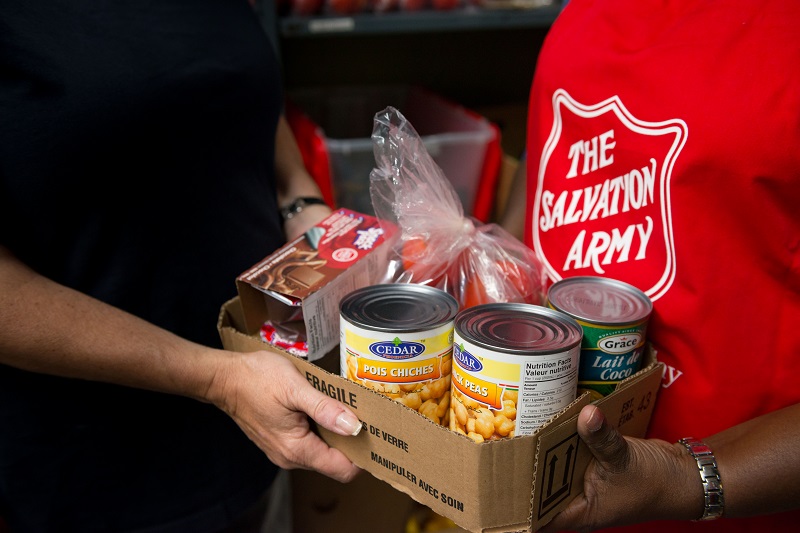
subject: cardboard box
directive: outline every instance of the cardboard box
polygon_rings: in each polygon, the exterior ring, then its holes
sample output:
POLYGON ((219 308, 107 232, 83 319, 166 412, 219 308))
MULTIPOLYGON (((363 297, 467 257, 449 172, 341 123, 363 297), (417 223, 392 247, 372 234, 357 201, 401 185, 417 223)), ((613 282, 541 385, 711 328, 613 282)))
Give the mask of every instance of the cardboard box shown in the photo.
POLYGON ((309 361, 317 360, 339 344, 339 302, 347 294, 358 288, 375 283, 386 271, 388 246, 384 246, 388 237, 386 224, 380 224, 376 218, 346 209, 339 209, 301 236, 285 245, 238 277, 236 281, 238 292, 248 311, 243 331, 257 336, 267 319, 307 340, 309 361))
MULTIPOLYGON (((477 444, 470 439, 437 425, 418 413, 373 391, 329 371, 336 372, 337 350, 321 361, 332 361, 327 369, 276 349, 272 349, 290 359, 315 388, 351 407, 363 423, 363 431, 357 437, 343 437, 319 427, 319 433, 328 444, 340 450, 358 466, 468 531, 477 532, 530 532, 540 528, 582 491, 584 472, 592 456, 576 432, 577 413, 590 401, 587 393, 583 395, 547 423, 534 435, 477 444)), ((660 384, 663 367, 649 351, 643 369, 620 384, 615 392, 597 402, 610 422, 627 435, 640 437, 644 435, 651 416, 660 384)), ((225 348, 236 351, 250 351, 267 348, 259 339, 245 332, 245 300, 236 298, 224 304, 220 314, 218 328, 225 348)))

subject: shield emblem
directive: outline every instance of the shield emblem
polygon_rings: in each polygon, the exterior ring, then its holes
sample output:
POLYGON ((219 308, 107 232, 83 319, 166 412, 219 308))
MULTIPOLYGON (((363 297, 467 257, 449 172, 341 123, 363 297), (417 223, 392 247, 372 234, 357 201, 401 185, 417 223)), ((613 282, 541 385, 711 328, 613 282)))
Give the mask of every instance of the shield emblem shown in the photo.
POLYGON ((553 94, 553 125, 541 155, 532 222, 533 245, 549 276, 553 281, 578 275, 592 275, 624 280, 643 290, 652 300, 656 300, 670 287, 675 275, 676 262, 670 206, 670 182, 675 162, 686 142, 688 128, 680 118, 651 123, 639 120, 630 113, 616 95, 592 106, 578 103, 562 88, 553 94))

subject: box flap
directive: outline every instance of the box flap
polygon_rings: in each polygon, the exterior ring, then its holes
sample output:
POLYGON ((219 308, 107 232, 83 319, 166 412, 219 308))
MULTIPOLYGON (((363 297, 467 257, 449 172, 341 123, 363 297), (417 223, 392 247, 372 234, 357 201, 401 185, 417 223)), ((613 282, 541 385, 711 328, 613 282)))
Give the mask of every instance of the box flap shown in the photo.
MULTIPOLYGON (((547 425, 540 433, 537 460, 539 467, 535 474, 531 523, 533 532, 545 525, 575 497, 583 492, 584 473, 592 457, 591 452, 577 434, 577 420, 579 411, 588 403, 589 394, 584 394, 585 401, 577 401, 557 419, 567 419, 561 423, 547 425)), ((661 381, 663 363, 656 362, 654 353, 648 349, 647 357, 650 363, 644 369, 619 384, 613 393, 594 402, 600 407, 610 424, 618 429, 623 435, 640 438, 645 436, 661 381)))
POLYGON ((576 495, 582 492, 582 474, 590 458, 579 456, 579 437, 577 433, 577 416, 581 409, 590 403, 590 395, 583 394, 557 417, 556 422, 548 424, 540 431, 536 453, 536 465, 531 502, 531 522, 535 529, 546 523, 576 495), (580 476, 576 476, 576 472, 581 472, 580 476))

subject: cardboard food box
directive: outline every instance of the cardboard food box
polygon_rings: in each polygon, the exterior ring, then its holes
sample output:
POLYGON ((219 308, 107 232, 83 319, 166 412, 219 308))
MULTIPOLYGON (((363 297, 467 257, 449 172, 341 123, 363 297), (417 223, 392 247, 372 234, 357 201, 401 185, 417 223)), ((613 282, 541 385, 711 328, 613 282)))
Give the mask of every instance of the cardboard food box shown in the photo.
POLYGON ((239 276, 236 281, 239 294, 248 311, 243 331, 256 336, 268 320, 283 330, 305 339, 308 347, 307 356, 310 361, 317 360, 339 344, 339 313, 338 302, 349 292, 376 282, 386 271, 388 245, 384 246, 388 237, 386 224, 381 225, 375 217, 345 209, 339 209, 301 236, 285 245, 239 276))
MULTIPOLYGON (((530 532, 540 528, 582 491, 584 473, 592 455, 577 434, 576 423, 579 410, 590 402, 588 393, 581 396, 532 435, 478 444, 467 438, 438 425, 411 409, 361 385, 341 377, 337 373, 338 350, 334 349, 318 365, 264 344, 259 337, 247 333, 245 317, 261 310, 248 308, 248 286, 241 286, 245 294, 226 303, 221 310, 218 327, 225 348, 236 351, 270 349, 290 359, 313 387, 349 406, 362 421, 363 429, 357 437, 344 437, 318 427, 319 433, 328 444, 340 450, 355 464, 468 531, 477 532, 530 532)), ((609 421, 625 435, 640 437, 644 435, 652 413, 664 368, 649 351, 641 371, 620 383, 616 391, 597 402, 609 421)))

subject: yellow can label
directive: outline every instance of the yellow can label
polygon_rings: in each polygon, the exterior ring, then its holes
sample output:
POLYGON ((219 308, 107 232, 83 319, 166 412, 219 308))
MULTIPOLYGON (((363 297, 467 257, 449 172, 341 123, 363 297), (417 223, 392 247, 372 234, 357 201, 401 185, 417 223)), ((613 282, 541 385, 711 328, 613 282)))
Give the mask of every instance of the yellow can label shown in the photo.
POLYGON ((448 425, 453 337, 454 326, 452 321, 437 328, 415 332, 390 333, 364 329, 342 320, 341 324, 340 355, 341 375, 387 396, 419 412, 439 424, 448 425))
POLYGON ((474 440, 479 441, 533 434, 543 423, 571 403, 576 397, 580 346, 549 354, 536 354, 526 355, 497 352, 465 341, 456 333, 454 339, 450 426, 452 430, 464 433, 474 440))

